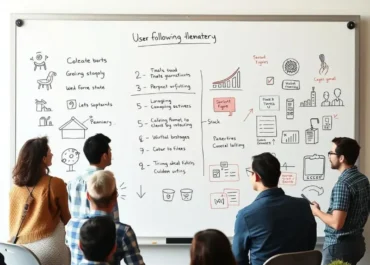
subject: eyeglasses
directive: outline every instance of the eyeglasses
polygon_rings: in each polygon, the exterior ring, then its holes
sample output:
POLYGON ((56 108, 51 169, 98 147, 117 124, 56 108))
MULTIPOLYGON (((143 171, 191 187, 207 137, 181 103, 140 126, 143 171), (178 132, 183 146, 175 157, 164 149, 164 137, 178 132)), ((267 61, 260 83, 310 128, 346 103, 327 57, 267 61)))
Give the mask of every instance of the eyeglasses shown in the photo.
POLYGON ((337 153, 329 151, 328 153, 328 157, 330 157, 332 155, 339 155, 337 153))
POLYGON ((249 177, 249 174, 253 175, 255 173, 252 171, 248 169, 250 168, 246 168, 246 171, 249 177))

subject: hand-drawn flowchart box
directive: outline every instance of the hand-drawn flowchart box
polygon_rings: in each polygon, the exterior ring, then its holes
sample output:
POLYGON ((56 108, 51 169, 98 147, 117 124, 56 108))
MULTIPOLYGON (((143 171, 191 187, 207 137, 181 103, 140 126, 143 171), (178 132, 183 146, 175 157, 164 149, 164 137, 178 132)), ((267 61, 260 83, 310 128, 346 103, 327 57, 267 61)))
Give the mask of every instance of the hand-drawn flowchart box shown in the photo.
POLYGON ((236 164, 230 164, 222 162, 218 165, 210 165, 209 168, 209 178, 211 182, 232 182, 239 181, 240 179, 239 170, 239 166, 236 164))
POLYGON ((239 206, 240 204, 240 190, 238 189, 226 188, 222 191, 224 192, 219 192, 211 193, 210 196, 210 203, 211 209, 226 209, 230 207, 228 206, 239 206))

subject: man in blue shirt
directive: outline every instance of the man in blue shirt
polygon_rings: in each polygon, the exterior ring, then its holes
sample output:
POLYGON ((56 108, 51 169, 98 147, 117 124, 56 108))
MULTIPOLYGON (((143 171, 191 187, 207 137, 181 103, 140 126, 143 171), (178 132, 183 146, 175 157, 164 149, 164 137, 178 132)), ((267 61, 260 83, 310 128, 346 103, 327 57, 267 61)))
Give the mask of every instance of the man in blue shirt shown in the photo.
POLYGON ((287 196, 282 189, 277 187, 281 173, 279 160, 270 153, 263 153, 253 157, 252 168, 247 170, 253 189, 260 193, 253 203, 238 212, 235 224, 235 232, 232 249, 238 265, 263 265, 266 260, 275 255, 283 253, 313 250, 316 244, 316 222, 311 212, 309 203, 304 199, 287 196))
MULTIPOLYGON (((85 155, 90 164, 90 165, 84 173, 78 176, 67 183, 68 198, 68 202, 70 211, 72 218, 82 218, 90 212, 90 204, 87 198, 87 182, 90 177, 98 170, 102 170, 111 165, 112 154, 110 146, 111 139, 103 134, 99 133, 95 135, 90 137, 85 141, 83 149, 85 155)), ((118 205, 116 204, 112 210, 112 214, 114 221, 119 222, 119 214, 118 205)))
POLYGON ((319 218, 326 224, 325 233, 325 240, 323 248, 323 265, 329 264, 334 260, 339 259, 354 265, 358 263, 364 255, 365 251, 365 244, 363 234, 364 227, 367 221, 370 208, 370 188, 368 178, 359 171, 355 164, 360 152, 360 147, 356 140, 345 137, 340 137, 332 139, 332 147, 328 154, 332 169, 336 169, 341 173, 337 182, 334 186, 332 191, 329 208, 327 213, 322 212, 319 205, 314 201, 311 207, 313 214, 319 218))

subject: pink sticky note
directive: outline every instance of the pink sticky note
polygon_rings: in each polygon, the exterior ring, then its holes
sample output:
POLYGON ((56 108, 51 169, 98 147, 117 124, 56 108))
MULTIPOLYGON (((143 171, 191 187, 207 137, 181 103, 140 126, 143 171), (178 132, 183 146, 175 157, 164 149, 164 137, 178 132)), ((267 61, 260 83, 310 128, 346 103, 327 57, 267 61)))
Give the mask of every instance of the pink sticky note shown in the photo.
POLYGON ((237 111, 236 110, 235 105, 235 98, 231 97, 227 97, 229 98, 215 98, 213 99, 213 103, 214 111, 217 112, 229 112, 229 116, 231 116, 233 112, 237 111))

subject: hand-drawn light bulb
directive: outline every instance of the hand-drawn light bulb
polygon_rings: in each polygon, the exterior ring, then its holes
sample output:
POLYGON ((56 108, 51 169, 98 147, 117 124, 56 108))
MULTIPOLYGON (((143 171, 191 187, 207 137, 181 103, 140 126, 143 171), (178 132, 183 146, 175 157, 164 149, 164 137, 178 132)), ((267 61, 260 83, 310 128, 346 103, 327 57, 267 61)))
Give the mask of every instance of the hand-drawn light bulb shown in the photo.
POLYGON ((73 165, 74 165, 78 162, 80 154, 76 149, 72 148, 68 148, 62 153, 61 157, 61 161, 65 164, 69 166, 69 170, 68 168, 67 172, 73 172, 73 165))

